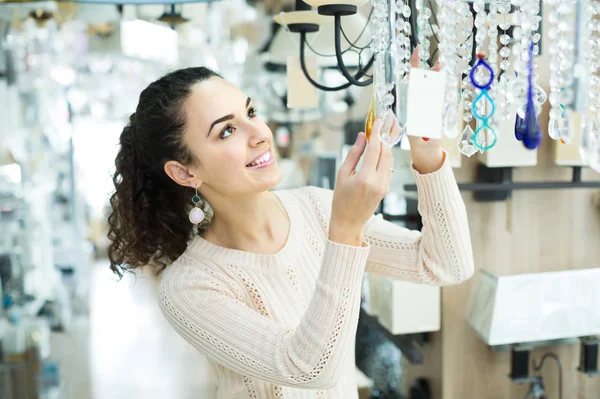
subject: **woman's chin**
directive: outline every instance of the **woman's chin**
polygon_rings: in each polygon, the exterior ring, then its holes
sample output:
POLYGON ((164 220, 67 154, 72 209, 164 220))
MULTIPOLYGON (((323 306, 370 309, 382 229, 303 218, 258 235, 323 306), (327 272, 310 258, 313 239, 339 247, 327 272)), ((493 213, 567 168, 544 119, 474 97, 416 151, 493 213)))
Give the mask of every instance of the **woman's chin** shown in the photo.
POLYGON ((262 191, 267 191, 272 189, 279 185, 283 178, 282 172, 277 162, 262 169, 254 169, 250 170, 250 177, 254 182, 255 189, 259 192, 262 191))

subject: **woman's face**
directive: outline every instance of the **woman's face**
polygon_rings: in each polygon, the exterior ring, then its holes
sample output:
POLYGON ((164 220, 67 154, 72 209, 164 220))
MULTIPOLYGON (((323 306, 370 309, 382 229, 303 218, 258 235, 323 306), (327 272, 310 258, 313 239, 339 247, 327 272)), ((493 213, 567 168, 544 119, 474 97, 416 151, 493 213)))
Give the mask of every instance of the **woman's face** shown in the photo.
POLYGON ((200 190, 203 194, 237 195, 255 193, 272 189, 281 181, 282 175, 275 158, 272 131, 256 114, 251 100, 236 87, 223 79, 215 77, 195 85, 190 96, 185 103, 185 110, 188 122, 184 137, 184 141, 200 163, 189 171, 202 182, 200 190))

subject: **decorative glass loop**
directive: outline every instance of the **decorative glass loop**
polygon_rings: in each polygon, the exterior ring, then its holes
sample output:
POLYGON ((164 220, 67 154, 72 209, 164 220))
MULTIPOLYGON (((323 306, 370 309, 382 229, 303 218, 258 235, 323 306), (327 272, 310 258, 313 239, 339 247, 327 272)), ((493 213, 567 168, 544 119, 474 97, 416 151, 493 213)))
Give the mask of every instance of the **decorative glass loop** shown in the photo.
POLYGON ((481 151, 485 151, 490 149, 495 146, 497 140, 497 136, 494 129, 487 124, 486 120, 483 125, 482 125, 476 129, 473 135, 473 145, 481 151), (491 142, 486 141, 488 145, 483 145, 479 144, 477 138, 480 133, 485 133, 486 128, 490 134, 486 137, 487 139, 491 138, 491 142))
POLYGON ((494 80, 494 74, 493 70, 489 64, 485 60, 483 54, 478 54, 478 61, 473 67, 470 72, 470 79, 474 87, 482 90, 490 87, 494 80), (489 73, 489 77, 488 81, 481 85, 475 78, 476 73, 479 68, 483 68, 487 69, 489 73))
POLYGON ((472 104, 472 115, 476 118, 482 120, 488 120, 494 115, 495 111, 495 104, 491 97, 489 96, 487 88, 484 88, 480 93, 472 104), (480 101, 485 101, 484 96, 488 100, 491 106, 491 109, 488 115, 480 115, 477 109, 477 103, 480 101))
POLYGON ((495 113, 495 104, 492 98, 489 96, 488 91, 494 80, 494 73, 491 67, 485 60, 483 54, 478 54, 479 59, 470 72, 470 79, 473 86, 481 90, 480 94, 476 98, 472 105, 471 113, 477 120, 481 121, 481 125, 476 129, 473 135, 473 145, 481 151, 484 151, 490 149, 496 144, 497 138, 496 132, 488 123, 495 113), (479 84, 474 77, 479 68, 486 68, 490 74, 489 79, 485 84, 479 84), (486 99, 489 101, 491 108, 487 115, 480 115, 477 109, 477 105, 486 99), (486 129, 489 133, 485 141, 487 145, 480 145, 476 137, 481 133, 485 133, 486 129), (491 136, 491 142, 488 140, 491 136))

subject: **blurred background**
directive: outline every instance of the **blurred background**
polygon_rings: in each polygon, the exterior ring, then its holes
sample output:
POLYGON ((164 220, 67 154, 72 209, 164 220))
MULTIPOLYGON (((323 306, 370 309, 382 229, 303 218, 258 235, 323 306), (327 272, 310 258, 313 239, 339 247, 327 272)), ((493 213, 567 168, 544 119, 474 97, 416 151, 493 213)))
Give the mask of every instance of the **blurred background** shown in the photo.
MULTIPOLYGON (((110 271, 106 260, 108 201, 114 187, 111 179, 119 136, 144 87, 171 69, 207 65, 243 89, 273 131, 284 178, 277 190, 312 184, 333 189, 337 167, 364 126, 374 88, 352 85, 337 91, 314 90, 307 95, 317 106, 292 106, 304 97, 290 94, 288 57, 299 56, 300 37, 287 29, 281 13, 306 8, 302 1, 238 0, 168 4, 117 4, 6 1, 0 0, 0 299, 0 399, 183 399, 216 397, 216 377, 203 356, 172 331, 158 309, 155 292, 159 280, 148 270, 118 280, 110 271)), ((527 338, 531 346, 495 345, 483 332, 477 317, 514 294, 499 293, 488 283, 486 309, 468 308, 469 298, 481 299, 481 279, 499 282, 501 276, 596 270, 600 256, 599 177, 581 161, 577 148, 546 139, 539 149, 525 153, 508 145, 494 153, 462 158, 455 141, 444 140, 469 212, 478 275, 459 287, 429 289, 366 275, 364 303, 356 341, 358 387, 361 398, 461 399, 543 397, 541 392, 557 397, 560 378, 565 398, 600 398, 600 385, 595 377, 598 343, 591 338, 600 332, 600 295, 583 299, 591 321, 589 330, 527 338), (563 360, 559 378, 553 368, 530 369, 530 357, 537 359, 550 348, 563 360), (549 180, 562 182, 549 191, 533 185, 511 186, 512 182, 541 182, 549 180), (477 184, 484 184, 492 195, 476 195, 477 184)), ((421 229, 407 143, 403 141, 393 148, 396 168, 391 192, 378 209, 388 220, 413 229, 421 229)), ((342 18, 344 62, 353 71, 370 57, 372 4, 363 1, 356 14, 342 18)), ((335 58, 333 23, 308 36, 311 54, 316 56, 318 81, 330 88, 344 83, 335 58)), ((531 298, 544 297, 557 282, 546 282, 547 292, 532 283, 531 298)), ((429 21, 433 62, 437 44, 437 21, 429 21)), ((548 76, 547 52, 540 53, 541 77, 548 76)), ((513 137, 512 124, 499 129, 500 137, 513 137)), ((597 273, 577 278, 596 281, 597 273)), ((539 318, 529 322, 533 326, 546 324, 539 318)), ((548 121, 547 103, 540 118, 548 121)))

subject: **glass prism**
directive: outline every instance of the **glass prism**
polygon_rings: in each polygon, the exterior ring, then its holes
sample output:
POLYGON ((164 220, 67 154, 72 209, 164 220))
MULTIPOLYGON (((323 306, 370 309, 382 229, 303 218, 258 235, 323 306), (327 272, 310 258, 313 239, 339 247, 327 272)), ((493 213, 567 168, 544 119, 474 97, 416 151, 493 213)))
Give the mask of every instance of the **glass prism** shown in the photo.
POLYGON ((470 157, 475 154, 478 150, 473 144, 472 138, 473 136, 473 130, 468 125, 464 128, 462 136, 460 140, 457 145, 460 152, 468 157, 470 157))

